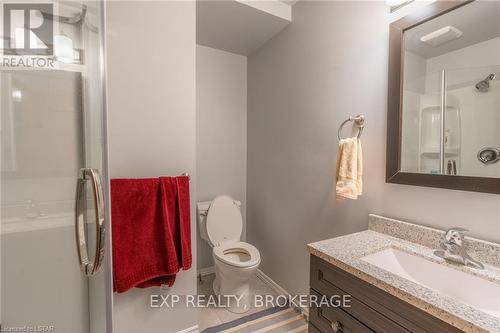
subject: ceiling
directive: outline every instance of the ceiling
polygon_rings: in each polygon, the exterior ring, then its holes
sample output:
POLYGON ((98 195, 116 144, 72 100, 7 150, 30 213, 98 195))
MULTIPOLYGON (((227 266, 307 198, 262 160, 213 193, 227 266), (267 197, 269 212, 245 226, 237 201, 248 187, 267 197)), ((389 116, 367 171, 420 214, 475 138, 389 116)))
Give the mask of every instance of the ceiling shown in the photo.
POLYGON ((300 0, 281 0, 281 2, 283 2, 291 6, 292 6, 298 2, 300 0))
POLYGON ((479 0, 468 4, 415 27, 405 32, 404 37, 406 50, 426 58, 431 58, 497 37, 500 37, 500 1, 483 1, 479 0), (420 41, 420 37, 439 29, 450 25, 455 27, 463 32, 463 35, 459 38, 441 45, 434 47, 420 41))
POLYGON ((272 0, 267 1, 245 0, 231 0, 227 1, 207 0, 197 0, 196 4, 197 6, 196 14, 197 18, 196 31, 198 44, 246 56, 251 54, 258 49, 275 35, 287 26, 291 21, 291 6, 282 1, 272 0))

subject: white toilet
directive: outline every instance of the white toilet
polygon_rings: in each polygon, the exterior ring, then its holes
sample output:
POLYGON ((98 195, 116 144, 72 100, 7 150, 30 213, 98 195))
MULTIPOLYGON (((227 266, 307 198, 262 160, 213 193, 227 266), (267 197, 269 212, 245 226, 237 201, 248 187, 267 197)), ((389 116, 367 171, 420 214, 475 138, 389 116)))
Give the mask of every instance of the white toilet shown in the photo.
POLYGON ((249 281, 260 265, 260 252, 250 244, 240 241, 243 223, 240 207, 241 203, 228 196, 223 195, 216 197, 212 202, 198 202, 198 209, 201 237, 209 243, 213 250, 216 277, 213 286, 215 294, 227 296, 232 295, 241 296, 241 301, 237 303, 233 298, 222 297, 221 300, 227 299, 231 301, 224 304, 229 311, 237 313, 244 313, 250 309, 251 299, 249 292, 249 281))

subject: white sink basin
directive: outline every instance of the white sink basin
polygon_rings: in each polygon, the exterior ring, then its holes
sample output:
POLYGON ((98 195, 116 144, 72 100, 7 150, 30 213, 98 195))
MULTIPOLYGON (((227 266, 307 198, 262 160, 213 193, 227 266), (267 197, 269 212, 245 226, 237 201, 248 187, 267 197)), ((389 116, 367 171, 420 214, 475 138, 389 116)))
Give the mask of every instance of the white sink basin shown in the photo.
POLYGON ((393 248, 389 248, 361 258, 364 261, 411 281, 448 296, 460 302, 464 303, 493 316, 500 318, 500 285, 464 272, 425 259, 393 248))

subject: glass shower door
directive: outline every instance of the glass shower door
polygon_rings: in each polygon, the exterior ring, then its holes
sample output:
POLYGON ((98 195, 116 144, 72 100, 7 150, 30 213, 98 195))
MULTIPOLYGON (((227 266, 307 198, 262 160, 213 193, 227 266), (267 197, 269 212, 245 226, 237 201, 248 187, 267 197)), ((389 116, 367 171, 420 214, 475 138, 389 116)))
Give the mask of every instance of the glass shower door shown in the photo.
MULTIPOLYGON (((46 55, 15 50, 25 41, 21 36, 30 36, 30 45, 45 42, 33 32, 4 35, 11 43, 3 45, 0 77, 1 89, 1 261, 1 330, 67 332, 108 332, 111 327, 111 282, 108 255, 104 248, 107 238, 105 231, 106 217, 106 174, 102 56, 102 8, 100 2, 53 2, 52 7, 28 8, 31 18, 52 26, 53 34, 46 55)), ((3 5, 2 20, 9 19, 11 27, 16 27, 16 12, 23 11, 27 7, 17 6, 13 12, 3 5)))

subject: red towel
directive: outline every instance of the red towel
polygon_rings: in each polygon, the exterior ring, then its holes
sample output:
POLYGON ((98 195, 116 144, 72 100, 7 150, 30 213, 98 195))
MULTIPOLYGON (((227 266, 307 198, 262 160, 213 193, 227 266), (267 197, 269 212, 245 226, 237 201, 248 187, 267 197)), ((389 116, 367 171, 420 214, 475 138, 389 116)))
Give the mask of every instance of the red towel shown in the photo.
POLYGON ((162 200, 164 217, 164 221, 179 221, 179 223, 167 223, 171 228, 171 234, 176 236, 173 237, 175 243, 177 256, 179 265, 185 270, 189 269, 192 264, 191 242, 190 219, 190 205, 189 176, 180 176, 178 177, 160 177, 160 186, 164 200, 162 200))
POLYGON ((185 270, 190 269, 192 261, 191 248, 190 223, 189 181, 187 176, 169 177, 142 179, 111 179, 111 188, 113 259, 114 290, 120 293, 134 287, 139 287, 143 288, 165 284, 172 286, 175 281, 175 276, 181 267, 185 270))

